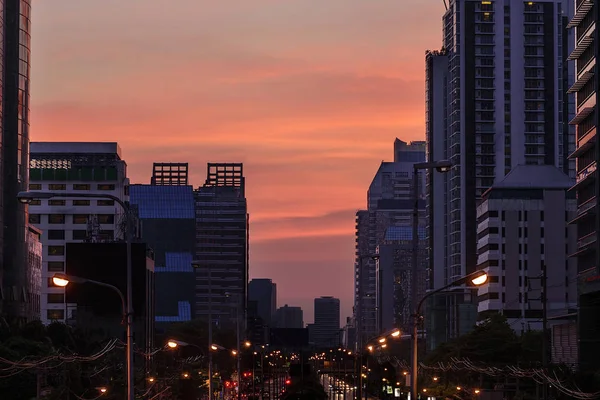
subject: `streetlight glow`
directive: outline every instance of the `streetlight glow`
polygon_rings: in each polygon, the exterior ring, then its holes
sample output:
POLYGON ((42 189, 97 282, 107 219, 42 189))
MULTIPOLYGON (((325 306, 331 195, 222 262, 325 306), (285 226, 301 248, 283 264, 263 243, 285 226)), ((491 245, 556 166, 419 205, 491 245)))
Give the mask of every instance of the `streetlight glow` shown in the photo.
POLYGON ((178 347, 178 343, 174 341, 168 341, 167 344, 168 347, 173 349, 178 347))
POLYGON ((377 341, 379 341, 379 343, 385 343, 386 342, 386 338, 381 338, 377 341))
POLYGON ((249 341, 245 341, 244 343, 245 347, 251 347, 251 342, 249 341))
POLYGON ((483 274, 471 279, 472 284, 476 286, 479 286, 485 284, 487 281, 488 277, 487 273, 481 273, 483 274))
POLYGON ((392 338, 393 337, 399 337, 401 333, 399 330, 397 330, 391 333, 392 338))
POLYGON ((55 276, 52 279, 54 285, 61 287, 65 287, 69 284, 69 280, 61 277, 55 276))
POLYGON ((215 350, 214 351, 218 350, 218 347, 217 346, 213 344, 213 345, 210 346, 211 350, 215 350))

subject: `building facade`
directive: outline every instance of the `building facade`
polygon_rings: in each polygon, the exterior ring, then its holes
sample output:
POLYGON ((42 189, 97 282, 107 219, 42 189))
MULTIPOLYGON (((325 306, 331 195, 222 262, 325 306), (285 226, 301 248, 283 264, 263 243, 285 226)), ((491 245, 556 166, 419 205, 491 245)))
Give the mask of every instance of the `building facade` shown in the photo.
POLYGON ((126 163, 121 158, 121 150, 117 143, 83 142, 32 142, 30 150, 31 155, 29 185, 29 191, 55 192, 70 196, 32 201, 29 206, 29 223, 42 231, 43 254, 41 295, 41 322, 48 323, 55 321, 66 321, 69 317, 63 288, 53 286, 51 277, 56 273, 65 271, 66 244, 70 242, 110 242, 124 237, 124 226, 123 209, 111 199, 77 198, 77 193, 115 196, 124 201, 128 200, 128 190, 129 182, 126 176, 126 163))
MULTIPOLYGON (((387 229, 383 243, 378 246, 377 253, 380 258, 376 261, 377 267, 377 289, 376 293, 377 305, 377 328, 379 332, 390 331, 395 328, 408 332, 413 324, 413 318, 414 308, 411 303, 412 295, 412 264, 413 244, 412 239, 413 235, 411 226, 392 226, 387 229)), ((427 259, 427 247, 425 227, 419 227, 418 267, 419 271, 418 281, 420 285, 417 289, 417 298, 422 298, 425 293, 428 278, 427 259)))
POLYGON ((274 325, 276 328, 293 329, 299 329, 304 328, 303 311, 301 307, 288 306, 287 304, 276 310, 274 321, 274 325))
POLYGON ((488 271, 489 282, 478 289, 478 312, 484 317, 491 313, 500 313, 507 317, 508 322, 517 333, 542 329, 543 308, 542 299, 546 298, 547 317, 565 315, 575 312, 577 305, 577 264, 575 259, 569 256, 576 248, 576 227, 567 225, 576 213, 576 200, 574 194, 568 191, 574 181, 552 165, 523 165, 515 168, 501 181, 484 193, 483 200, 477 209, 478 223, 478 269, 488 271))
MULTIPOLYGON (((140 227, 140 237, 154 251, 156 296, 156 317, 157 327, 161 328, 165 323, 188 321, 192 318, 195 299, 195 275, 192 263, 194 259, 196 238, 195 200, 192 186, 186 184, 187 179, 177 178, 178 185, 170 178, 163 177, 163 179, 152 179, 153 185, 131 185, 129 190, 130 196, 130 203, 137 213, 140 227)), ((182 164, 175 164, 175 168, 180 172, 182 164)), ((168 164, 162 162, 161 167, 168 170, 168 164)))
POLYGON ((314 300, 314 323, 312 329, 312 340, 315 346, 319 348, 335 347, 339 346, 341 338, 340 321, 340 303, 339 299, 329 296, 323 296, 314 300))
POLYGON ((243 164, 237 163, 217 164, 209 163, 206 183, 195 191, 196 211, 196 244, 194 264, 196 268, 196 277, 195 318, 207 318, 210 311, 213 323, 219 324, 230 323, 246 314, 247 307, 248 267, 248 239, 249 227, 245 189, 245 178, 243 174, 243 164))
POLYGON ((29 145, 29 124, 31 24, 31 0, 15 1, 0 0, 0 61, 2 68, 0 75, 0 253, 0 314, 8 320, 25 321, 39 319, 37 307, 27 301, 40 295, 34 291, 38 284, 32 285, 28 278, 33 272, 29 270, 36 267, 28 264, 27 249, 27 206, 18 202, 17 193, 27 190, 28 180, 29 145))
MULTIPOLYGON (((477 266, 476 208, 484 192, 518 165, 554 165, 571 176, 575 166, 568 157, 575 147, 572 131, 566 122, 570 116, 569 103, 565 92, 568 86, 568 67, 564 64, 569 52, 565 19, 570 9, 566 0, 517 1, 497 0, 486 2, 471 0, 451 0, 443 18, 443 50, 426 54, 426 118, 428 161, 448 159, 454 166, 448 174, 430 173, 428 178, 431 252, 430 265, 434 266, 433 282, 436 286, 451 282, 475 270, 477 266)), ((448 326, 446 332, 428 334, 428 340, 437 337, 437 343, 465 333, 474 325, 477 305, 469 303, 474 296, 456 295, 433 298, 431 309, 441 312, 437 327, 448 326)))
POLYGON ((577 163, 576 183, 572 189, 577 194, 577 217, 571 222, 577 226, 577 250, 573 255, 577 260, 580 279, 579 318, 578 323, 579 365, 582 370, 595 369, 600 355, 600 339, 596 333, 600 324, 600 242, 596 239, 600 228, 600 214, 598 210, 598 193, 600 193, 600 180, 597 176, 597 166, 600 161, 600 147, 596 142, 599 114, 597 104, 599 81, 597 77, 598 43, 599 9, 597 1, 587 0, 575 0, 573 4, 575 8, 575 13, 568 26, 574 30, 574 49, 568 58, 574 61, 575 70, 575 81, 568 91, 575 94, 576 104, 576 115, 570 122, 576 129, 577 150, 570 155, 577 163))
POLYGON ((256 301, 257 313, 266 325, 273 327, 272 321, 277 309, 277 297, 276 284, 270 279, 252 279, 248 285, 248 301, 256 301))
MULTIPOLYGON (((367 210, 357 211, 356 218, 355 282, 354 307, 353 317, 356 328, 357 349, 369 339, 379 334, 378 321, 377 290, 377 263, 374 256, 378 247, 384 240, 387 229, 392 226, 412 226, 413 198, 413 167, 415 163, 425 161, 425 142, 416 142, 406 143, 396 138, 394 145, 394 162, 382 162, 369 187, 367 195, 367 210)), ((422 174, 419 178, 419 225, 425 227, 425 220, 424 196, 425 190, 425 178, 422 174)))

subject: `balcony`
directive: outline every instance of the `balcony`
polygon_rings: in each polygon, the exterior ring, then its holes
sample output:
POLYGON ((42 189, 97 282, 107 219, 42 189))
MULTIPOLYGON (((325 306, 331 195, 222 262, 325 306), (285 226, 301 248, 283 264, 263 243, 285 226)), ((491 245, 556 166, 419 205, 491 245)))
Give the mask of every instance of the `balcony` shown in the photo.
POLYGON ((591 176, 596 172, 597 166, 596 162, 592 162, 592 163, 577 173, 576 184, 577 185, 584 181, 591 176))
POLYGON ((577 245, 578 250, 581 250, 587 247, 596 242, 597 236, 596 232, 592 232, 578 240, 577 245))
POLYGON ((572 28, 577 26, 581 23, 593 6, 594 0, 577 0, 577 7, 576 12, 573 18, 566 27, 568 28, 572 28))
POLYGON ((581 39, 574 50, 572 52, 567 59, 567 60, 571 61, 576 60, 586 51, 589 46, 593 43, 594 39, 592 35, 588 35, 581 39))

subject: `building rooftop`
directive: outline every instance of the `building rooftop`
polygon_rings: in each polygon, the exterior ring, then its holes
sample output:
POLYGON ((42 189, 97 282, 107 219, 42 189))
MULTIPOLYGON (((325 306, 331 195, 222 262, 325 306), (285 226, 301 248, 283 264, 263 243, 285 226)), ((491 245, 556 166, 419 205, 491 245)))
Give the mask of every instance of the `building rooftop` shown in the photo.
POLYGON ((518 165, 507 174, 504 179, 494 185, 488 190, 501 189, 568 189, 572 187, 575 182, 560 170, 552 165, 518 165))
POLYGON ((30 153, 57 154, 79 154, 117 154, 120 160, 121 156, 121 149, 117 142, 30 142, 30 153))

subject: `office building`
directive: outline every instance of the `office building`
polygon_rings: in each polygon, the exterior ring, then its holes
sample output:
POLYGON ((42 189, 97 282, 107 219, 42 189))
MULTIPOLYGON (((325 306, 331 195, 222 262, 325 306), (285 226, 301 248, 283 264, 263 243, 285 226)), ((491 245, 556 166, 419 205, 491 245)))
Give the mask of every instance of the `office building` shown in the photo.
MULTIPOLYGON (((394 162, 382 162, 371 183, 367 195, 367 210, 357 211, 356 218, 355 284, 354 307, 354 313, 353 317, 356 327, 357 349, 369 339, 379 334, 377 304, 377 271, 376 261, 373 257, 379 244, 383 243, 387 229, 391 226, 412 226, 413 200, 413 168, 415 163, 425 161, 425 142, 406 143, 396 138, 394 145, 394 162)), ((425 174, 419 174, 419 225, 425 227, 425 207, 423 195, 425 190, 425 174)))
POLYGON ((161 330, 167 323, 187 321, 192 318, 195 299, 195 275, 192 263, 195 254, 196 232, 195 205, 193 187, 187 184, 187 164, 180 163, 174 164, 160 163, 160 177, 157 176, 157 164, 154 164, 154 174, 150 185, 131 185, 129 189, 131 206, 137 212, 140 229, 140 237, 154 252, 156 296, 156 324, 161 330), (168 176, 165 171, 175 170, 176 177, 168 176))
POLYGON ((63 288, 49 286, 48 279, 58 272, 64 272, 66 251, 66 244, 70 242, 110 242, 125 236, 125 220, 122 208, 111 199, 100 198, 104 195, 114 196, 124 201, 128 200, 127 192, 129 184, 126 174, 126 163, 121 158, 121 150, 117 143, 111 142, 32 142, 30 148, 29 191, 58 192, 69 197, 59 197, 32 201, 29 206, 29 223, 40 229, 43 247, 41 299, 41 322, 48 323, 55 320, 64 322, 68 317, 63 288), (78 193, 87 194, 97 194, 99 198, 77 198, 78 193))
POLYGON ((18 202, 17 195, 20 191, 26 191, 28 183, 30 78, 31 0, 15 1, 0 0, 0 33, 3 37, 0 41, 0 91, 0 230, 0 315, 8 321, 23 322, 38 319, 39 313, 35 304, 40 295, 36 290, 38 283, 28 281, 29 277, 33 272, 27 256, 27 206, 18 202))
POLYGON ((188 186, 188 173, 189 167, 188 163, 153 163, 153 173, 151 179, 151 185, 164 186, 188 186))
MULTIPOLYGON (((427 52, 426 57, 426 119, 427 159, 433 161, 447 159, 454 165, 447 175, 431 171, 428 175, 430 234, 431 247, 430 262, 436 287, 454 281, 477 268, 476 208, 484 192, 502 179, 512 169, 519 165, 554 165, 571 176, 575 164, 567 157, 574 149, 573 134, 567 123, 570 113, 565 92, 568 86, 568 69, 565 65, 568 54, 568 45, 565 16, 570 12, 566 0, 543 0, 532 2, 501 0, 485 2, 473 0, 451 0, 443 18, 443 49, 439 52, 427 52)), ((432 298, 429 307, 439 321, 427 320, 445 331, 431 332, 428 326, 428 341, 434 340, 433 346, 468 332, 476 321, 477 307, 463 289, 455 296, 439 296, 432 298)))
POLYGON ((276 284, 270 279, 252 279, 248 285, 248 301, 256 301, 257 313, 267 326, 273 327, 272 320, 276 310, 276 298, 277 300, 276 284))
POLYGON ((243 173, 243 163, 209 163, 206 183, 195 191, 196 211, 196 246, 194 263, 196 268, 196 292, 195 317, 207 319, 210 308, 213 323, 220 324, 235 323, 236 318, 244 318, 247 306, 248 266, 248 235, 249 231, 247 205, 245 195, 245 179, 243 173))
POLYGON ((576 200, 574 194, 568 191, 574 181, 553 165, 522 165, 515 168, 501 181, 495 184, 485 192, 481 204, 477 207, 478 227, 478 269, 488 272, 489 282, 478 289, 478 310, 482 319, 493 313, 500 313, 507 317, 508 322, 517 333, 542 329, 543 307, 543 277, 546 277, 546 317, 563 316, 576 312, 577 302, 577 260, 569 256, 576 248, 576 227, 567 225, 576 213, 576 200))
POLYGON ((595 370, 600 354, 600 338, 597 333, 600 321, 600 242, 596 239, 600 228, 600 214, 598 210, 598 193, 600 193, 600 180, 597 176, 597 166, 600 161, 600 148, 596 143, 599 114, 597 104, 599 81, 597 77, 599 11, 598 2, 591 0, 576 0, 572 3, 575 8, 575 13, 568 25, 574 32, 573 43, 575 47, 568 58, 573 61, 576 70, 574 82, 568 91, 575 94, 576 104, 576 115, 570 122, 576 129, 577 150, 570 155, 577 163, 576 183, 572 189, 577 195, 577 217, 571 222, 577 225, 578 235, 577 250, 573 255, 577 260, 580 279, 579 316, 579 367, 583 370, 595 370))
MULTIPOLYGON (((412 286, 412 272, 413 237, 412 226, 390 226, 386 231, 384 241, 378 246, 377 253, 380 258, 376 261, 377 267, 377 289, 376 293, 377 305, 377 328, 379 332, 385 332, 398 328, 402 331, 409 332, 413 322, 413 310, 411 302, 412 286)), ((417 289, 417 298, 421 298, 425 295, 426 283, 428 278, 427 261, 427 247, 425 226, 420 226, 418 230, 419 237, 418 254, 418 281, 420 285, 417 289)))
POLYGON ((340 303, 339 299, 329 296, 323 296, 314 300, 314 323, 312 329, 312 339, 316 347, 321 348, 334 347, 339 346, 341 338, 340 321, 340 303))
POLYGON ((297 329, 304 328, 303 311, 301 307, 288 306, 287 304, 276 310, 274 321, 274 325, 276 328, 293 329, 297 329))

